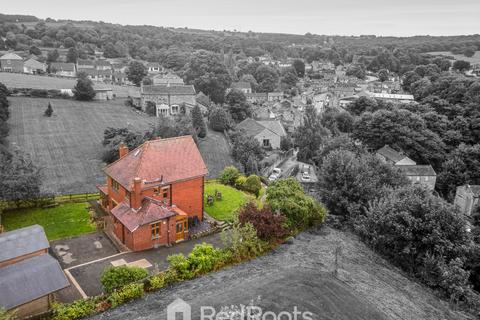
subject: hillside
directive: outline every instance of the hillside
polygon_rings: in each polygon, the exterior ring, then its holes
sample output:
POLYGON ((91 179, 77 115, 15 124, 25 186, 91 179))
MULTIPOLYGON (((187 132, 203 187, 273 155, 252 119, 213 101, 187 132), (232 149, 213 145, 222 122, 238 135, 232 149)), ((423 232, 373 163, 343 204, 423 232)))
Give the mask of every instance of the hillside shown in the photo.
POLYGON ((178 296, 193 305, 192 313, 194 319, 199 318, 199 306, 214 306, 218 311, 221 306, 248 304, 252 301, 263 309, 278 312, 291 311, 295 305, 302 311, 308 310, 314 314, 313 319, 358 320, 388 319, 393 320, 455 320, 470 319, 469 317, 450 308, 447 303, 439 299, 424 287, 408 279, 399 271, 365 246, 353 235, 325 227, 319 230, 301 234, 290 244, 281 245, 275 252, 246 263, 156 292, 136 301, 92 318, 96 320, 111 320, 156 319, 165 315, 164 308, 178 296), (338 278, 333 277, 335 248, 341 246, 340 265, 338 278))
POLYGON ((68 100, 10 97, 10 109, 11 115, 9 120, 10 128, 9 140, 12 145, 16 145, 29 154, 42 167, 43 181, 42 190, 59 194, 91 192, 96 192, 95 185, 105 182, 102 170, 104 165, 101 159, 103 150, 102 143, 104 130, 108 127, 126 127, 143 132, 149 129, 154 124, 154 119, 136 112, 124 105, 124 100, 119 99, 107 102, 83 102, 68 100), (43 117, 43 113, 50 101, 54 111, 52 118, 43 117))

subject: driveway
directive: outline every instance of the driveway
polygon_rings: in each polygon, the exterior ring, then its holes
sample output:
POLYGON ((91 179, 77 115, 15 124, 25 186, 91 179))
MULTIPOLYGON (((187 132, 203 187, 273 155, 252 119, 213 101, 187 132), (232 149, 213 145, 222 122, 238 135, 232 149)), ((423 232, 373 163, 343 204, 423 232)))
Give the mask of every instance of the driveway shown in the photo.
POLYGON ((104 232, 97 232, 86 234, 80 236, 52 241, 50 243, 51 250, 58 260, 63 268, 68 268, 88 262, 111 256, 119 252, 109 238, 105 234, 104 232))
POLYGON ((67 270, 75 280, 86 295, 91 296, 101 294, 103 290, 100 280, 105 267, 123 265, 127 264, 139 266, 151 271, 155 269, 163 270, 168 267, 167 257, 173 254, 182 253, 186 255, 191 251, 196 244, 204 242, 209 243, 217 247, 223 247, 220 233, 216 233, 211 235, 179 243, 171 247, 164 247, 138 252, 130 252, 120 253, 94 261, 74 266, 67 270))

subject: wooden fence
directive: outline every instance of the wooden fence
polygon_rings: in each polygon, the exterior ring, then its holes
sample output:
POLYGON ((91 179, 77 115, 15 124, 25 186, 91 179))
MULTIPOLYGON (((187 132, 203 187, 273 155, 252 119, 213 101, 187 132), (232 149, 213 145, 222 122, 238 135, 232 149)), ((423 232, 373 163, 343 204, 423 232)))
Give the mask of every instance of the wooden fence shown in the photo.
POLYGON ((57 195, 47 196, 35 199, 31 199, 16 201, 2 201, 0 204, 0 209, 7 210, 11 210, 23 208, 48 207, 54 206, 58 204, 64 203, 81 202, 87 202, 93 200, 97 200, 100 198, 100 194, 98 193, 83 193, 77 194, 57 195))

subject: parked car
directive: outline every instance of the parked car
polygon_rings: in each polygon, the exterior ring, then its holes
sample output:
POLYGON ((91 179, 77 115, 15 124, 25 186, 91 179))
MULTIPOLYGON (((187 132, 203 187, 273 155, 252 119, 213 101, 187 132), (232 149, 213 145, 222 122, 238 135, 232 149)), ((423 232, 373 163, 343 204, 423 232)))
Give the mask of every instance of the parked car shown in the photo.
POLYGON ((278 179, 281 175, 282 170, 279 168, 274 168, 271 174, 268 178, 269 181, 274 181, 278 179))
POLYGON ((310 177, 309 173, 305 172, 303 172, 302 175, 301 180, 304 182, 308 182, 310 181, 310 177))

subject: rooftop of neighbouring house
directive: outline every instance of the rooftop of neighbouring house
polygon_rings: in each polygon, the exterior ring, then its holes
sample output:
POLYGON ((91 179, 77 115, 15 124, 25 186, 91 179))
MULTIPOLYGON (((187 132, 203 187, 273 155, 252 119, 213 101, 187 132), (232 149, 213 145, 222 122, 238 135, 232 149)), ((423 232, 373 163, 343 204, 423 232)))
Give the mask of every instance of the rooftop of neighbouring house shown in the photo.
POLYGON ((249 82, 243 81, 238 82, 232 83, 231 87, 235 89, 251 89, 251 84, 249 82))
POLYGON ((23 58, 16 54, 12 52, 10 52, 5 54, 0 57, 0 60, 23 60, 23 58))
POLYGON ((51 68, 55 69, 57 71, 75 71, 75 65, 72 63, 56 62, 52 62, 51 64, 51 68))
POLYGON ((165 95, 194 95, 196 94, 193 85, 146 85, 142 87, 142 93, 146 94, 165 95))
POLYGON ((10 265, 0 268, 0 306, 8 310, 24 304, 60 290, 69 286, 70 284, 61 268, 58 261, 48 254, 32 257, 10 265))
POLYGON ((3 233, 0 234, 0 262, 6 261, 15 258, 29 254, 41 250, 49 249, 49 243, 45 234, 43 227, 39 225, 33 225, 27 227, 3 233))
POLYGON ((180 214, 185 214, 181 210, 176 207, 168 205, 154 199, 147 197, 145 197, 142 202, 140 209, 136 210, 132 209, 127 203, 123 202, 111 210, 112 215, 122 223, 130 232, 134 232, 138 227, 171 217, 180 214))
POLYGON ((237 129, 244 130, 248 135, 255 136, 257 135, 266 129, 271 131, 276 134, 280 136, 285 136, 286 134, 285 130, 280 122, 276 120, 255 120, 251 118, 247 118, 241 122, 237 125, 237 129))
POLYGON ((380 149, 376 151, 376 153, 381 155, 390 160, 396 163, 397 162, 407 157, 401 152, 397 151, 389 146, 390 145, 385 145, 380 149))
POLYGON ((480 185, 471 185, 467 184, 467 185, 460 186, 457 188, 463 189, 471 193, 476 197, 480 197, 480 185))
POLYGON ((401 166, 397 166, 408 176, 436 176, 436 173, 431 165, 403 165, 401 166))
POLYGON ((132 191, 134 178, 138 177, 143 181, 143 185, 166 184, 191 179, 197 177, 205 176, 208 172, 207 168, 195 142, 191 135, 171 138, 152 140, 146 142, 123 157, 105 168, 105 173, 119 183, 128 190, 132 191))

